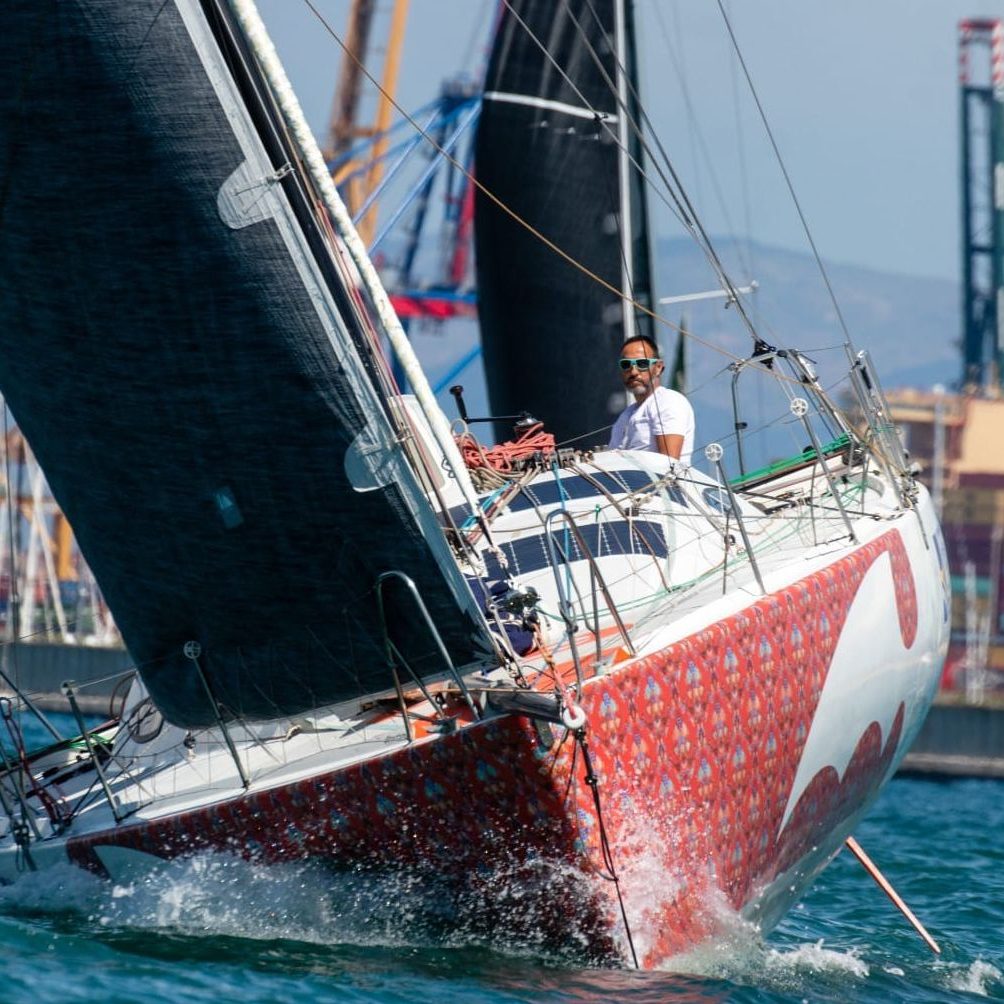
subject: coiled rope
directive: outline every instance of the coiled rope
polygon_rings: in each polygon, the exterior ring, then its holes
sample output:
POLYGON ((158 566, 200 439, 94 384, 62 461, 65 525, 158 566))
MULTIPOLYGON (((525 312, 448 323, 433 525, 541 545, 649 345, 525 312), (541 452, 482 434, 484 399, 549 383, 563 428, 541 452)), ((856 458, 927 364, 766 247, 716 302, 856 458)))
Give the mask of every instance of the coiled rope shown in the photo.
POLYGON ((553 434, 543 431, 543 423, 539 422, 530 426, 520 434, 516 440, 503 443, 486 450, 470 432, 466 431, 454 438, 468 469, 485 469, 505 473, 513 471, 519 461, 528 459, 537 454, 552 456, 556 454, 556 444, 553 434))

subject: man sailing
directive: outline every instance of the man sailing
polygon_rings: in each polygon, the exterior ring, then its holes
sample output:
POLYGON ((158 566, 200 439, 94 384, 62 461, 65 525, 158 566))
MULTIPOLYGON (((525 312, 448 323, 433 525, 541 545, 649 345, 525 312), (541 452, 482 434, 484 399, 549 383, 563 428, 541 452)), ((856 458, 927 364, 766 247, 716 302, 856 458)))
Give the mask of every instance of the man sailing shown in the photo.
POLYGON ((694 443, 695 421, 693 407, 684 395, 661 386, 660 382, 664 367, 657 344, 647 335, 636 335, 626 341, 621 348, 619 363, 624 386, 635 399, 620 415, 613 426, 610 443, 610 449, 634 449, 658 452, 689 466, 694 443))

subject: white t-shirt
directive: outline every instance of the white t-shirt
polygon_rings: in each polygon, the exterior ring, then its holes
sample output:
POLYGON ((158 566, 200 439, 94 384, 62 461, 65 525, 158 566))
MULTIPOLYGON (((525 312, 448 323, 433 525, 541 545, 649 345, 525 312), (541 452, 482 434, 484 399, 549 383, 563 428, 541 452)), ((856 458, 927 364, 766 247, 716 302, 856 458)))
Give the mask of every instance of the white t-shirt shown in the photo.
POLYGON ((683 444, 679 461, 684 464, 690 464, 695 432, 695 420, 693 408, 685 396, 676 391, 660 386, 640 404, 634 403, 628 406, 617 419, 611 432, 610 449, 631 449, 656 451, 656 435, 683 435, 683 444))

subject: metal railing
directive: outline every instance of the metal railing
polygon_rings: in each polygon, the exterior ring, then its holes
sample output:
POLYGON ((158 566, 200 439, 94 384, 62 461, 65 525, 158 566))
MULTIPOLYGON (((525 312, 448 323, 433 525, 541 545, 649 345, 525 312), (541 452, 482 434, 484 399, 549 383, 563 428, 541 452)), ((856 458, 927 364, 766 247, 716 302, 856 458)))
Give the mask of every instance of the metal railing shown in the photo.
POLYGON ((849 372, 850 382, 869 433, 874 455, 893 486, 901 505, 908 506, 912 503, 903 489, 903 482, 910 477, 909 460, 892 419, 890 409, 867 352, 859 351, 849 372))
POLYGON ((570 533, 575 545, 589 567, 593 625, 592 630, 596 645, 595 658, 599 662, 602 652, 597 595, 597 585, 603 594, 609 613, 614 620, 629 653, 633 656, 635 652, 634 645, 618 611, 605 580, 572 515, 565 509, 554 509, 545 518, 545 538, 548 560, 554 575, 558 593, 559 609, 566 628, 578 686, 580 694, 584 680, 578 646, 574 637, 577 626, 574 607, 566 589, 560 564, 570 566, 573 560, 555 540, 556 532, 570 533), (566 524, 563 530, 557 532, 553 524, 561 520, 566 524))
MULTIPOLYGON (((14 725, 12 698, 0 697, 0 715, 6 723, 8 736, 14 747, 12 756, 0 745, 0 807, 8 819, 11 834, 25 853, 30 868, 29 843, 45 838, 38 821, 47 816, 55 833, 63 832, 73 818, 75 810, 59 787, 60 770, 50 777, 48 772, 37 776, 33 765, 62 750, 69 749, 81 741, 86 752, 86 762, 81 752, 67 767, 77 772, 84 763, 93 766, 100 786, 116 821, 121 821, 120 805, 114 795, 104 765, 113 758, 105 740, 97 738, 99 731, 88 727, 77 699, 78 685, 69 680, 60 687, 79 730, 79 737, 64 739, 55 732, 20 688, 16 689, 16 697, 28 711, 34 712, 58 740, 53 744, 28 753, 20 729, 14 725)), ((89 681, 82 686, 105 684, 115 679, 125 680, 135 675, 134 668, 89 681)))
POLYGON ((463 678, 454 664, 438 631, 412 579, 400 571, 392 570, 383 573, 377 578, 375 586, 384 644, 388 666, 391 672, 408 739, 412 741, 413 735, 406 707, 406 700, 397 669, 397 661, 402 665, 425 697, 441 717, 445 718, 419 674, 415 672, 391 638, 387 622, 383 588, 388 580, 395 579, 402 583, 411 596, 446 667, 447 671, 476 719, 482 718, 481 710, 473 699, 463 678))

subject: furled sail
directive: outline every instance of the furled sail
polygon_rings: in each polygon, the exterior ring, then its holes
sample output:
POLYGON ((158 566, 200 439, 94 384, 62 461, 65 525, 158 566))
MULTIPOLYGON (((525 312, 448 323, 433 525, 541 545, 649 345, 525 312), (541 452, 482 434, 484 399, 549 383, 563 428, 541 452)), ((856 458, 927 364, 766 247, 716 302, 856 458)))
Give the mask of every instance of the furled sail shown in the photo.
MULTIPOLYGON (((227 713, 250 719, 276 718, 392 686, 373 584, 381 573, 397 569, 414 580, 455 664, 477 658, 480 627, 472 600, 416 478, 395 440, 386 403, 370 378, 355 305, 362 295, 339 264, 230 16, 216 0, 36 0, 4 6, 0 24, 0 387, 29 440, 99 582, 151 695, 169 719, 194 727, 214 720, 205 685, 227 713)), ((416 670, 442 669, 433 640, 403 590, 388 591, 393 641, 416 670)))
MULTIPOLYGON (((476 147, 476 175, 482 184, 526 223, 614 289, 649 307, 652 287, 640 140, 630 122, 638 122, 632 6, 628 0, 514 0, 504 5, 487 73, 476 147)), ((614 361, 627 332, 652 335, 651 319, 561 257, 480 191, 476 197, 475 224, 479 310, 486 372, 492 413, 509 415, 526 409, 543 420, 560 441, 587 435, 581 446, 606 441, 606 428, 626 402, 614 361)))

